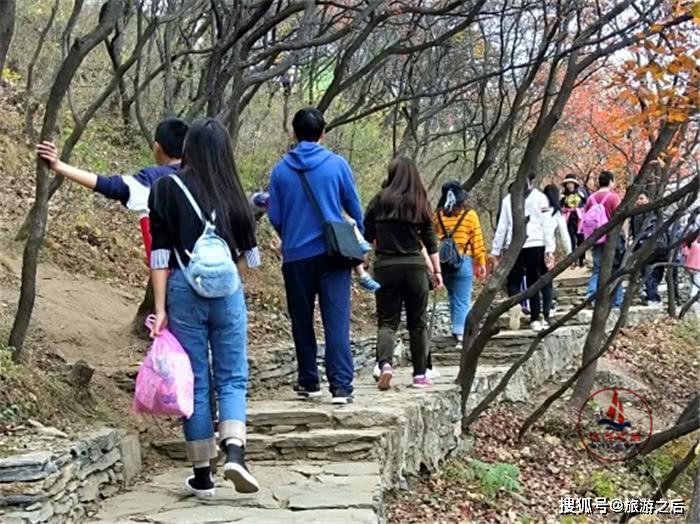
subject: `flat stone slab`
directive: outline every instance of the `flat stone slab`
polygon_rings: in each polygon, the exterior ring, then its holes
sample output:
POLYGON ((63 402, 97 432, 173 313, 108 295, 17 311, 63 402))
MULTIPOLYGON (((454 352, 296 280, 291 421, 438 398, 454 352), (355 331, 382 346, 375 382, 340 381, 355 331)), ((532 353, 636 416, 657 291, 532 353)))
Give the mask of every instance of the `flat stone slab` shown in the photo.
POLYGON ((149 482, 134 488, 107 501, 92 522, 107 524, 142 522, 177 524, 203 523, 207 524, 226 523, 273 524, 278 523, 323 524, 327 523, 374 524, 380 522, 381 512, 380 501, 382 486, 378 466, 374 463, 316 463, 310 464, 254 465, 250 467, 260 483, 262 491, 253 495, 237 494, 230 483, 220 478, 216 478, 217 494, 211 499, 198 499, 187 494, 183 486, 184 480, 192 471, 188 468, 175 468, 154 478, 149 482))

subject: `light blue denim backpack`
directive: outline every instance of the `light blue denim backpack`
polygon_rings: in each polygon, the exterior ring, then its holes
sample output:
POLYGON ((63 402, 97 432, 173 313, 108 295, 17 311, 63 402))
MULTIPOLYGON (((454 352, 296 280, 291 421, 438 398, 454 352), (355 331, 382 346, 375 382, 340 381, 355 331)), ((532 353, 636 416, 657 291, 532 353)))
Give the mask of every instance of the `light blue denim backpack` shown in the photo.
POLYGON ((175 250, 177 261, 184 275, 191 286, 199 295, 205 298, 219 298, 231 295, 237 291, 241 283, 237 267, 233 261, 230 249, 226 241, 215 232, 216 213, 212 210, 210 222, 203 214, 192 194, 177 175, 173 174, 171 176, 182 190, 200 219, 205 225, 204 230, 195 243, 191 252, 187 251, 190 261, 188 265, 184 265, 178 252, 175 250))

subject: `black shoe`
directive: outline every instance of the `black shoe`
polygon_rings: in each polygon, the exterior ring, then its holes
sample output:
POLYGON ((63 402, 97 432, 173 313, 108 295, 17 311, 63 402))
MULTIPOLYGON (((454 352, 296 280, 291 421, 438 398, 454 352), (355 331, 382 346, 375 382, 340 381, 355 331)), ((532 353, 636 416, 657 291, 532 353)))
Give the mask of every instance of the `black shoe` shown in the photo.
POLYGON ((187 478, 185 482, 185 489, 190 493, 201 498, 209 498, 214 496, 215 492, 215 486, 212 477, 211 468, 207 467, 201 468, 193 468, 194 475, 187 478))
POLYGON ((233 444, 226 445, 226 461, 223 468, 224 477, 233 483, 236 491, 240 493, 254 493, 259 491, 259 484, 253 475, 248 470, 244 458, 245 453, 244 448, 233 444))
POLYGON ((343 389, 337 389, 332 391, 332 404, 341 405, 349 404, 354 402, 354 396, 350 393, 343 389))
POLYGON ((304 399, 317 399, 321 397, 322 393, 319 385, 317 384, 313 386, 304 386, 300 384, 297 384, 292 387, 294 391, 298 397, 304 399))

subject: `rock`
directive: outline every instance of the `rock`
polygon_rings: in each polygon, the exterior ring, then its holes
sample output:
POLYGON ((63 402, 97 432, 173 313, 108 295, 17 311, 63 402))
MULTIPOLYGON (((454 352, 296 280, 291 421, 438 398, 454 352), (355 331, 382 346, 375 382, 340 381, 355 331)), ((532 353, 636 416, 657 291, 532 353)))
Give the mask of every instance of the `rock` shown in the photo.
POLYGON ((130 484, 136 476, 141 470, 142 464, 142 460, 140 442, 138 436, 133 434, 123 435, 119 445, 120 458, 122 466, 121 473, 126 484, 130 484))
POLYGON ((109 452, 103 455, 93 462, 91 462, 83 466, 77 475, 77 479, 83 480, 93 473, 102 471, 114 465, 120 457, 119 450, 117 449, 111 449, 109 452))
POLYGON ((94 501, 98 497, 100 490, 100 486, 108 482, 109 478, 106 472, 102 471, 91 475, 84 480, 77 492, 80 502, 89 502, 94 501))
POLYGON ((37 452, 22 455, 14 456, 0 460, 0 483, 37 480, 42 480, 46 478, 57 471, 56 465, 51 462, 52 454, 48 452, 37 452))
POLYGON ((71 384, 75 387, 81 389, 87 389, 94 373, 94 368, 89 365, 85 360, 77 360, 71 367, 68 378, 71 384))
POLYGON ((9 524, 15 522, 23 524, 37 524, 49 521, 49 520, 54 514, 53 506, 50 502, 46 502, 37 509, 32 511, 27 511, 13 512, 3 516, 3 523, 9 524))

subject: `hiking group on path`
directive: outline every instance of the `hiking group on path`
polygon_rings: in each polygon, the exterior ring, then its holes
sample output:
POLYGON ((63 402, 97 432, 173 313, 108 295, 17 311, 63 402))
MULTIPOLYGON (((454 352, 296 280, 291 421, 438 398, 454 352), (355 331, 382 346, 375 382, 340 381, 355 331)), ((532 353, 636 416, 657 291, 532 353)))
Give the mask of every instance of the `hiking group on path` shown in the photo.
MULTIPOLYGON (((100 176, 61 162, 56 146, 45 141, 37 146, 37 153, 54 171, 138 212, 155 295, 155 321, 150 333, 156 338, 167 326, 188 354, 194 377, 194 412, 183 424, 188 459, 193 463, 193 475, 186 480, 186 490, 200 497, 213 496, 214 486, 210 462, 222 450, 226 457, 223 473, 240 493, 258 492, 258 482, 245 465, 247 370, 247 312, 242 281, 246 270, 261 265, 255 231, 256 219, 266 212, 280 239, 274 245, 282 253, 282 271, 298 366, 298 379, 293 391, 301 398, 321 398, 314 313, 317 298, 324 328, 326 373, 333 404, 352 403, 354 370, 350 344, 351 276, 354 271, 361 286, 376 296, 377 331, 375 376, 380 390, 390 389, 393 372, 393 353, 403 307, 405 311, 415 388, 427 388, 438 372, 431 365, 427 316, 430 291, 447 287, 454 342, 461 344, 471 302, 474 277, 484 280, 512 241, 513 215, 510 193, 503 198, 491 250, 488 256, 477 211, 467 206, 468 194, 457 180, 444 183, 436 210, 432 209, 417 166, 410 158, 396 157, 390 162, 386 179, 363 213, 350 165, 345 159, 321 145, 325 128, 323 114, 312 107, 297 111, 292 122, 297 144, 273 167, 268 190, 247 197, 234 166, 230 137, 219 121, 209 118, 189 124, 179 119, 165 119, 155 129, 153 151, 156 164, 132 176, 100 176), (373 277, 365 269, 367 251, 374 250, 373 277), (210 404, 213 390, 218 404, 216 429, 210 404)), ((506 280, 509 297, 532 285, 554 265, 558 231, 562 252, 568 254, 597 228, 607 224, 620 203, 611 172, 600 173, 597 191, 590 195, 574 176, 564 178, 562 195, 556 184, 537 190, 531 173, 525 189, 526 240, 506 280)), ((553 306, 553 285, 549 285, 525 304, 533 331, 548 327, 553 306)), ((663 252, 661 248, 644 271, 646 301, 657 302, 663 252)), ((685 259, 696 290, 700 291, 700 243, 694 234, 684 245, 685 259)), ((650 215, 631 224, 635 248, 652 238, 657 225, 650 215)), ((605 239, 594 245, 588 295, 596 293, 605 239)), ((620 307, 623 290, 619 284, 614 293, 613 307, 620 307)), ((520 308, 512 308, 513 315, 519 328, 520 308)))

